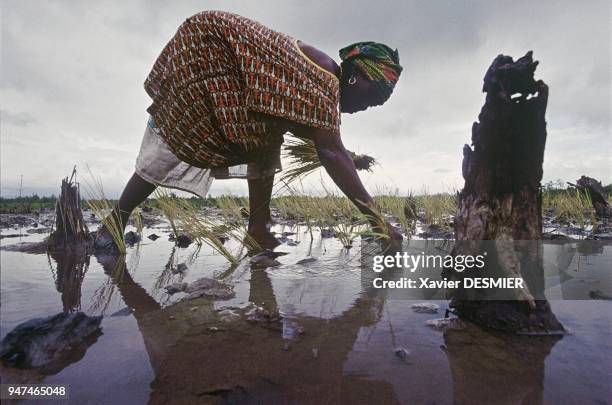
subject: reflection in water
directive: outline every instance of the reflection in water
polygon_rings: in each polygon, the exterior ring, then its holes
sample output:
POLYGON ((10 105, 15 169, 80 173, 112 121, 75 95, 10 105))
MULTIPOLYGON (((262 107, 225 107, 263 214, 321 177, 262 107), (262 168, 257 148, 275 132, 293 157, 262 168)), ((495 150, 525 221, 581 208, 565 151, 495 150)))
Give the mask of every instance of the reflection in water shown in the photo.
MULTIPOLYGON (((180 250, 173 250, 168 260, 158 254, 143 255, 143 264, 137 273, 133 258, 102 256, 96 258, 103 268, 105 275, 100 271, 95 259, 90 265, 89 258, 50 256, 56 263, 53 281, 62 298, 62 306, 66 312, 78 311, 81 306, 81 294, 85 297, 84 309, 91 314, 103 314, 124 303, 132 316, 105 318, 103 335, 82 360, 46 382, 74 383, 75 389, 81 383, 81 398, 102 398, 88 386, 90 378, 78 374, 90 369, 114 383, 113 374, 143 379, 139 388, 151 403, 248 402, 291 402, 364 403, 424 402, 430 398, 438 403, 546 403, 544 364, 549 364, 547 378, 563 378, 563 362, 570 363, 582 373, 565 392, 571 392, 577 398, 602 398, 601 379, 588 370, 588 355, 598 351, 606 334, 596 324, 597 317, 587 311, 569 324, 575 330, 577 324, 585 329, 558 342, 558 337, 516 336, 491 333, 469 324, 465 330, 433 331, 424 326, 425 320, 441 315, 414 314, 410 308, 413 301, 398 299, 379 290, 360 293, 360 279, 357 266, 344 265, 342 255, 333 251, 326 256, 315 252, 319 259, 312 267, 288 265, 266 271, 233 266, 224 271, 206 255, 206 264, 217 277, 235 284, 239 296, 228 303, 203 298, 175 303, 160 291, 168 283, 193 279, 203 272, 194 255, 180 258, 180 250), (272 313, 281 312, 285 318, 278 322, 261 323, 248 321, 249 301, 272 313), (580 391, 577 385, 590 380, 597 381, 600 388, 593 393, 580 391), (115 363, 100 362, 100 356, 117 358, 116 366, 135 370, 122 374, 115 371, 115 363), (392 351, 405 346, 409 353, 405 362, 399 359, 392 351), (174 271, 182 261, 190 266, 187 275, 174 271), (122 358, 138 351, 138 361, 121 363, 122 358), (326 300, 332 301, 330 310, 322 311, 326 300), (227 312, 241 315, 227 317, 227 312)), ((545 246, 549 265, 546 269, 546 293, 568 290, 603 288, 590 283, 587 277, 596 271, 609 270, 600 264, 597 248, 587 252, 578 245, 545 246), (571 274, 561 285, 559 279, 571 274), (581 266, 589 261, 597 266, 581 266)), ((58 302, 57 293, 46 278, 50 302, 58 302)), ((121 392, 102 394, 120 403, 121 392)), ((28 315, 14 318, 27 319, 40 311, 33 305, 28 315)), ((599 302, 601 319, 606 320, 604 302, 599 302)), ((285 263, 303 258, 301 253, 285 263)))
POLYGON ((100 327, 102 317, 90 317, 81 312, 71 313, 72 314, 62 313, 46 318, 35 318, 19 325, 4 337, 2 341, 0 356, 4 364, 19 369, 34 369, 43 374, 55 374, 71 364, 79 361, 85 354, 89 347, 94 343, 101 334, 100 327))
POLYGON ((519 336, 500 333, 487 332, 474 325, 467 324, 467 328, 462 330, 447 330, 444 334, 445 348, 451 369, 454 387, 454 402, 460 404, 539 404, 543 402, 544 373, 545 359, 561 336, 519 336))
POLYGON ((81 287, 86 273, 89 267, 89 255, 83 250, 78 251, 53 251, 49 252, 49 264, 54 275, 56 288, 61 294, 61 299, 64 313, 69 313, 81 310, 81 287), (56 262, 56 268, 54 272, 51 258, 56 262))
POLYGON ((101 317, 90 317, 81 312, 81 290, 83 281, 89 267, 89 256, 84 248, 52 251, 48 252, 48 262, 55 281, 55 287, 61 295, 62 308, 63 312, 47 318, 34 318, 19 325, 5 336, 2 342, 1 352, 4 365, 10 365, 13 369, 2 369, 6 381, 23 382, 37 382, 45 375, 56 374, 68 366, 82 359, 90 346, 94 344, 101 333, 100 329, 101 317), (52 260, 57 264, 54 270, 52 260))
MULTIPOLYGON (((173 401, 204 399, 219 399, 231 401, 290 401, 311 402, 320 401, 331 403, 353 400, 392 403, 398 402, 391 385, 382 381, 363 380, 355 376, 343 376, 343 366, 353 346, 360 328, 378 322, 382 308, 382 300, 358 299, 352 307, 337 318, 327 320, 313 317, 296 317, 289 321, 298 323, 307 332, 287 346, 283 340, 282 325, 269 325, 255 326, 243 317, 227 322, 221 321, 210 300, 201 298, 163 308, 139 285, 134 282, 127 271, 117 272, 117 268, 125 267, 119 262, 113 263, 109 257, 99 261, 112 278, 126 304, 133 309, 156 377, 152 384, 151 403, 166 403, 171 397, 173 401)), ((262 305, 269 311, 277 311, 276 300, 267 272, 252 270, 249 301, 262 305)))
POLYGON ((555 242, 545 245, 544 260, 547 294, 549 299, 586 300, 594 296, 601 297, 612 297, 612 276, 609 270, 612 266, 612 247, 608 241, 590 241, 559 242, 555 242))
POLYGON ((278 307, 270 279, 265 271, 261 269, 252 269, 251 273, 249 295, 249 301, 266 309, 269 311, 278 311, 278 307))

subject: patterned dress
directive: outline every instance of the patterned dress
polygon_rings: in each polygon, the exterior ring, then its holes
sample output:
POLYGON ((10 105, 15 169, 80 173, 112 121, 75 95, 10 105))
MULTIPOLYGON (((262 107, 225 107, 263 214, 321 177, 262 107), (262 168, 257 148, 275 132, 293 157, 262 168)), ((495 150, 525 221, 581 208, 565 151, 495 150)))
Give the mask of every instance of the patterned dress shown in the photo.
POLYGON ((315 128, 321 128, 339 134, 340 117, 339 110, 339 82, 336 76, 313 63, 300 50, 295 39, 266 27, 259 23, 232 13, 217 11, 205 11, 188 18, 164 48, 145 82, 145 89, 153 101, 147 111, 152 115, 163 139, 178 158, 192 165, 203 168, 226 167, 265 157, 267 151, 278 151, 278 146, 282 141, 282 133, 274 132, 269 117, 276 117, 315 128))

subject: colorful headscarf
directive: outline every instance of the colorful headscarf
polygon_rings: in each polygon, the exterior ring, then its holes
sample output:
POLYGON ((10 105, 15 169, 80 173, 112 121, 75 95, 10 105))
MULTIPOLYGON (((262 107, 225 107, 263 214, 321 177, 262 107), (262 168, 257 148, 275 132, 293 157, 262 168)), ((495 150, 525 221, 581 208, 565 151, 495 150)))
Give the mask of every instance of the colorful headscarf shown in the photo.
POLYGON ((403 68, 399 64, 399 55, 397 50, 393 50, 389 47, 383 44, 374 42, 360 42, 348 46, 338 51, 345 67, 348 64, 357 69, 376 85, 385 101, 389 98, 403 68))

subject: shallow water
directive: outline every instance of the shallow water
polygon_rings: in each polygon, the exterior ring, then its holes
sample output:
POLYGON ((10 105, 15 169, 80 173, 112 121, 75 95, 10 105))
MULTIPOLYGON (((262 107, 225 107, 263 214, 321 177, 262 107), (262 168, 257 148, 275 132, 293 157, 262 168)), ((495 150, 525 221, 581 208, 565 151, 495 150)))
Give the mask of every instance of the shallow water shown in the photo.
MULTIPOLYGON (((461 330, 440 331, 424 325, 426 320, 444 316, 445 301, 434 301, 442 307, 439 314, 416 313, 411 309, 412 301, 367 296, 361 292, 360 247, 359 238, 352 249, 346 251, 336 239, 315 237, 313 242, 303 228, 291 237, 300 243, 296 246, 282 245, 275 250, 289 253, 278 258, 282 266, 260 270, 250 269, 248 258, 232 268, 224 258, 205 247, 174 248, 163 225, 158 229, 146 228, 143 243, 131 249, 120 263, 105 262, 106 268, 93 256, 80 277, 67 277, 75 271, 60 258, 14 252, 1 251, 1 338, 23 321, 78 309, 90 315, 103 315, 102 334, 81 359, 69 364, 53 376, 2 368, 3 381, 59 383, 70 384, 70 403, 87 403, 248 402, 321 402, 481 403, 609 403, 612 396, 612 302, 599 300, 560 301, 564 291, 588 287, 590 274, 610 270, 611 245, 596 251, 582 251, 574 245, 546 245, 545 253, 566 261, 563 273, 546 271, 547 289, 554 313, 571 332, 562 338, 520 337, 486 332, 472 324, 461 330), (228 300, 199 299, 178 303, 182 295, 167 296, 162 286, 179 281, 191 281, 205 276, 221 278, 234 285, 235 297, 228 300), (283 324, 262 326, 239 319, 225 322, 219 318, 219 311, 230 307, 238 314, 253 303, 283 315, 283 324), (189 268, 183 275, 171 272, 181 262, 189 268), (397 348, 405 348, 410 354, 402 359, 393 352, 397 348), (304 257, 318 258, 313 263, 297 264, 304 257), (145 237, 153 232, 162 237, 153 242, 145 237), (112 269, 126 267, 122 275, 112 269)), ((43 239, 44 235, 31 234, 26 238, 1 239, 2 245, 43 239)), ((296 230, 277 226, 277 232, 296 230)))

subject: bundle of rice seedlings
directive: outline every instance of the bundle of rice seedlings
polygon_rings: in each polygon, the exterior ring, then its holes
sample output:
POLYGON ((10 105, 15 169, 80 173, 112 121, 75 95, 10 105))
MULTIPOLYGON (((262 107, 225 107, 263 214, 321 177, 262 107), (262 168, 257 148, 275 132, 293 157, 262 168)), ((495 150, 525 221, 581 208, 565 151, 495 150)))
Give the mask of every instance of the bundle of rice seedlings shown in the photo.
POLYGON ((351 151, 347 151, 349 152, 357 170, 362 171, 367 171, 372 172, 372 168, 376 163, 376 159, 368 155, 362 154, 359 155, 351 151))
POLYGON ((366 235, 380 241, 391 241, 391 231, 387 222, 384 216, 380 210, 378 206, 371 208, 372 213, 364 216, 370 226, 369 228, 361 232, 362 235, 366 235))
POLYGON ((124 228, 120 216, 114 211, 111 203, 105 196, 104 189, 101 180, 95 177, 90 170, 91 183, 86 182, 88 198, 87 203, 97 218, 100 218, 102 224, 109 232, 116 246, 121 253, 126 253, 126 246, 123 232, 124 228))
POLYGON ((223 229, 225 235, 252 250, 261 250, 261 248, 253 238, 249 235, 243 222, 240 225, 228 224, 225 217, 217 218, 210 216, 205 216, 201 215, 196 207, 186 199, 174 197, 170 197, 165 191, 158 189, 156 192, 156 197, 162 209, 166 215, 172 217, 175 223, 174 228, 176 233, 180 229, 198 243, 204 243, 222 255, 232 263, 238 263, 239 259, 227 249, 219 237, 218 230, 223 229))
POLYGON ((155 192, 154 196, 158 207, 160 208, 168 220, 173 233, 175 238, 179 236, 179 230, 176 223, 176 219, 175 212, 176 212, 175 205, 173 199, 176 198, 164 190, 158 188, 155 192))
MULTIPOLYGON (((318 156, 314 142, 312 140, 300 138, 289 138, 284 144, 284 155, 289 160, 289 164, 281 178, 281 182, 289 183, 295 180, 306 176, 322 166, 318 156)), ((358 155, 353 152, 349 151, 357 169, 362 170, 371 171, 376 162, 374 158, 367 155, 358 155)))

